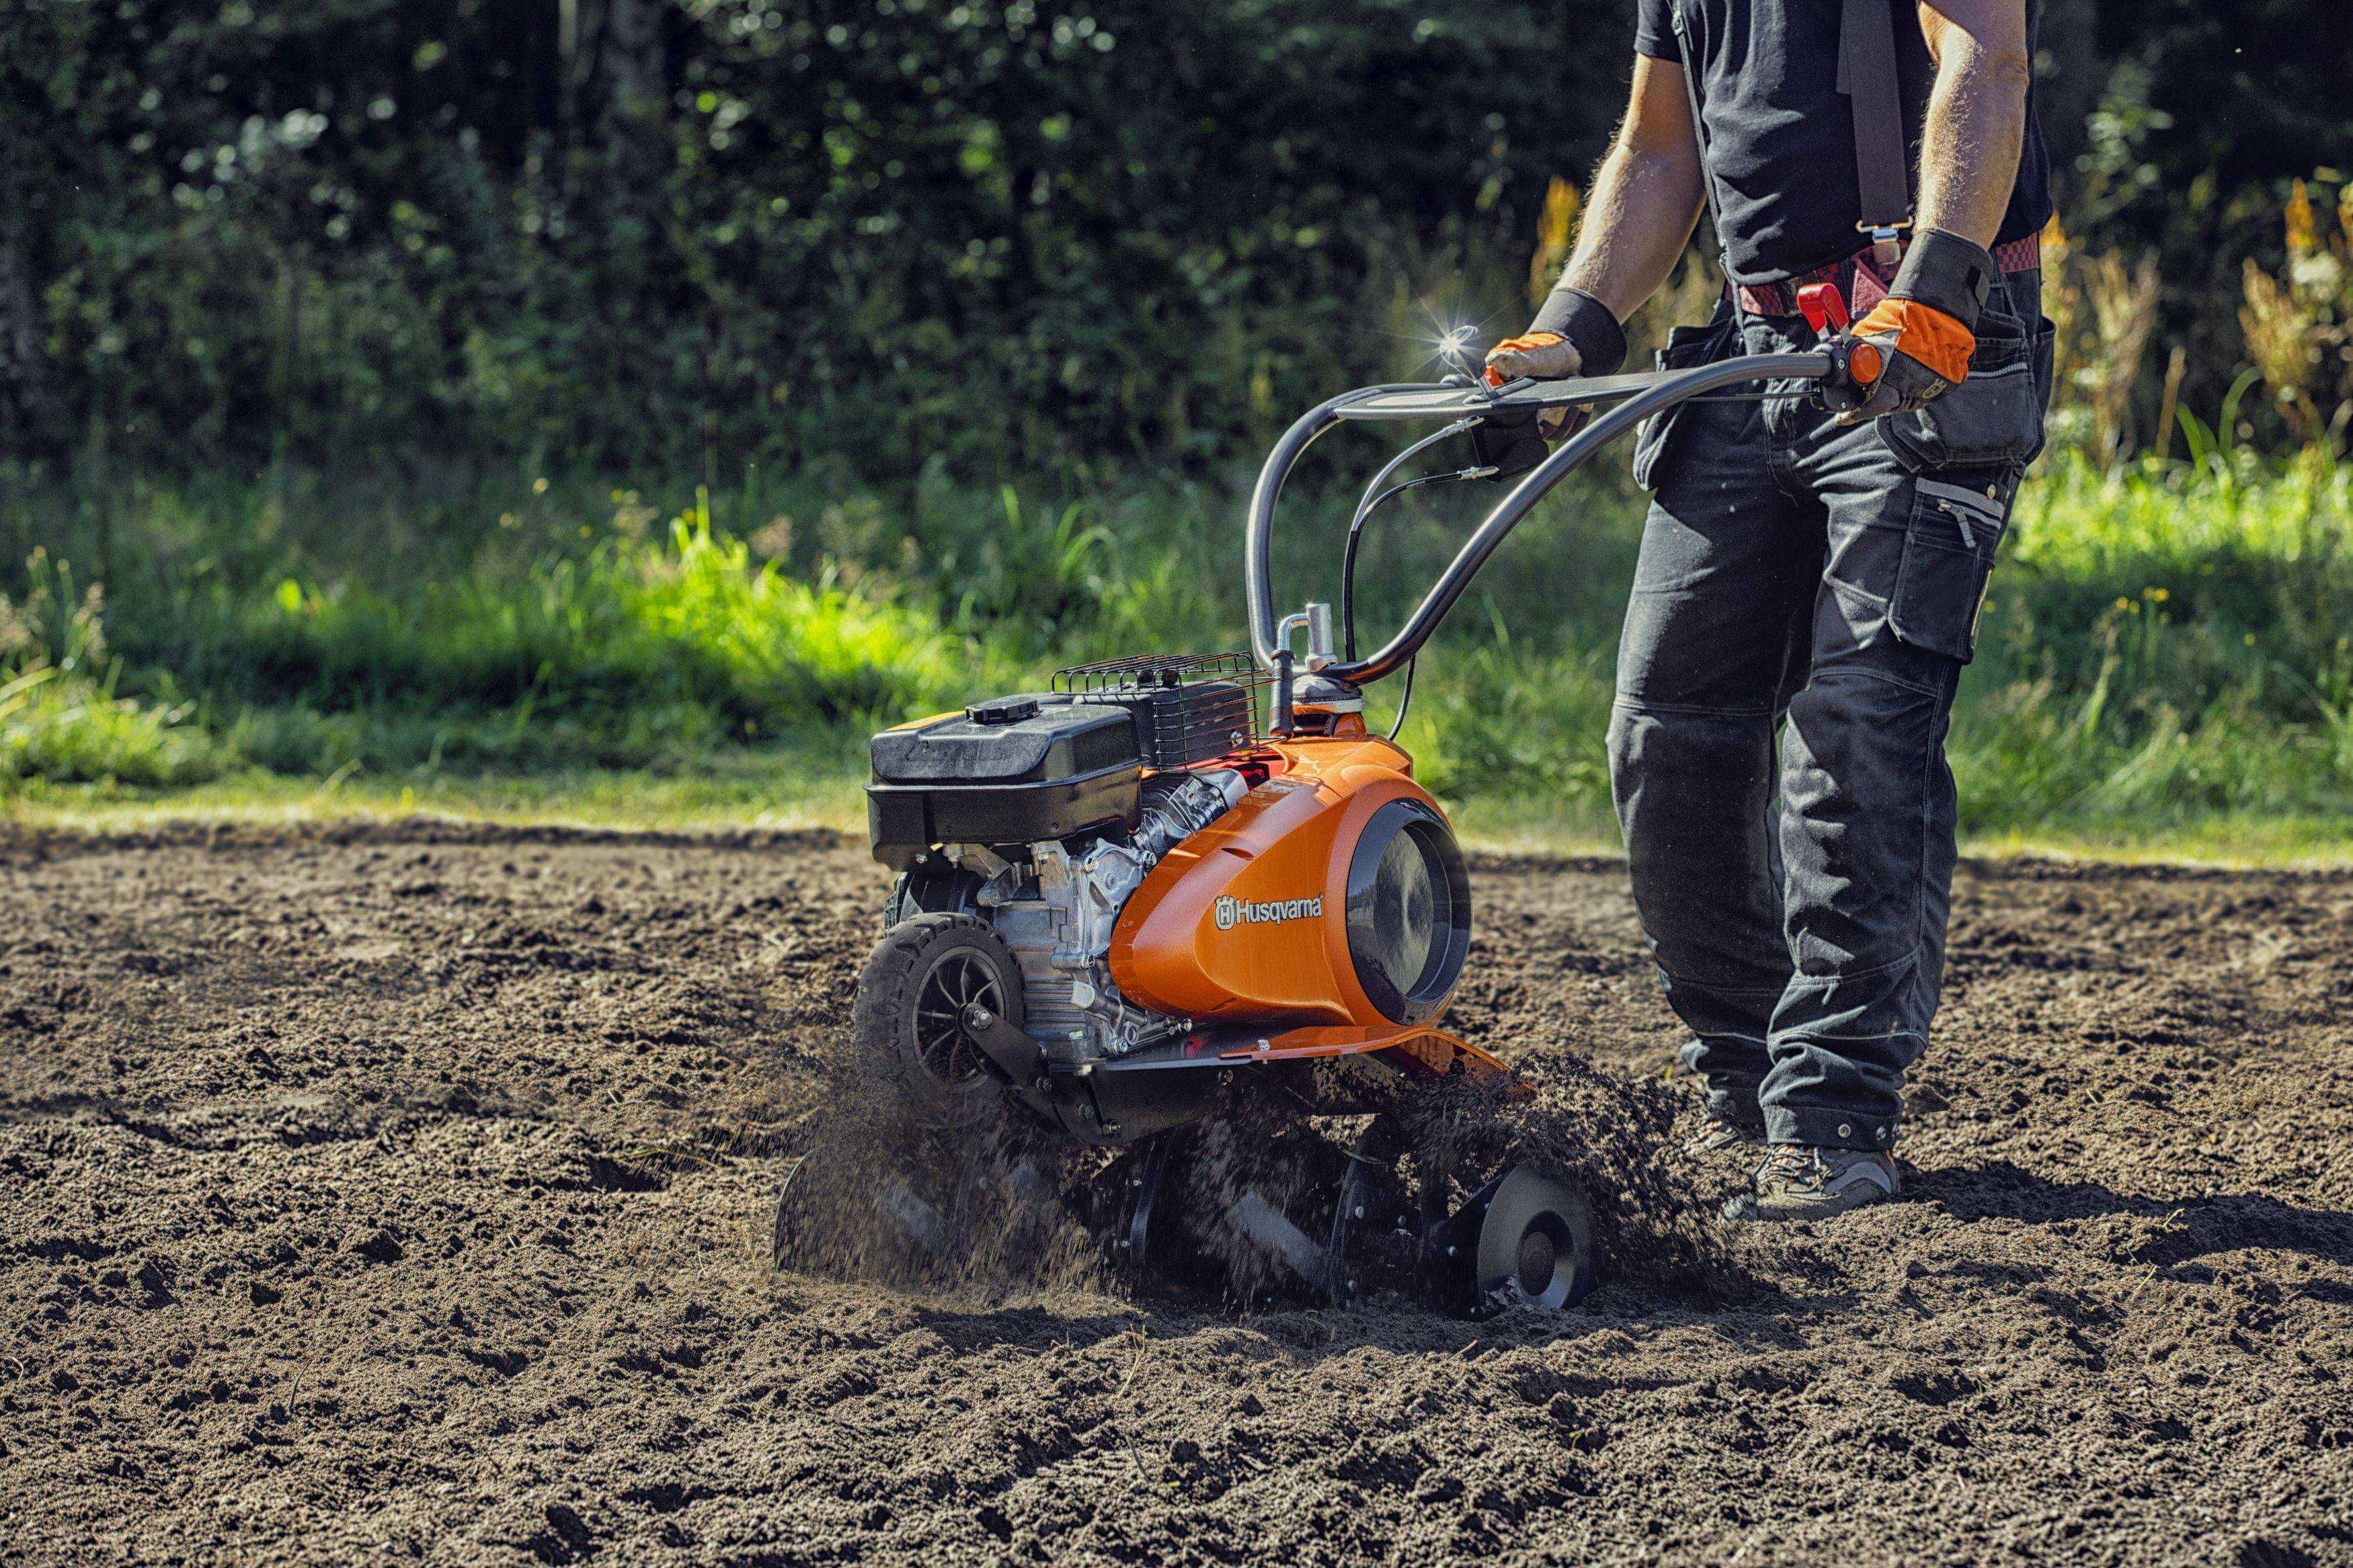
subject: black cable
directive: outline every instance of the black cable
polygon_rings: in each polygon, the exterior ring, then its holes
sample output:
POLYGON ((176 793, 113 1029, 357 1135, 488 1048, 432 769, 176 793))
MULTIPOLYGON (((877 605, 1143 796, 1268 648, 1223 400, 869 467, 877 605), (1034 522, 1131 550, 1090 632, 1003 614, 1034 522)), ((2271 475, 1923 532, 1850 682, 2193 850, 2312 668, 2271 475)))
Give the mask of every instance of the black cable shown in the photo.
MULTIPOLYGON (((1426 484, 1465 480, 1484 477, 1493 470, 1474 468, 1419 476, 1397 483, 1361 504, 1351 523, 1344 549, 1342 609, 1345 658, 1352 663, 1356 658, 1354 616, 1354 574, 1363 529, 1379 505, 1398 493, 1426 484)), ((1388 738, 1393 743, 1400 733, 1409 710, 1419 655, 1408 660, 1398 710, 1388 738)))
POLYGON ((1394 743, 1400 733, 1409 711, 1413 691, 1414 679, 1418 659, 1418 654, 1408 660, 1399 707, 1388 739, 1394 743))
POLYGON ((1369 502, 1360 508, 1350 526, 1344 550, 1341 605, 1345 658, 1352 661, 1356 658, 1353 586, 1354 572, 1364 526, 1378 505, 1403 491, 1426 484, 1464 479, 1472 470, 1425 475, 1401 481, 1377 494, 1369 502))

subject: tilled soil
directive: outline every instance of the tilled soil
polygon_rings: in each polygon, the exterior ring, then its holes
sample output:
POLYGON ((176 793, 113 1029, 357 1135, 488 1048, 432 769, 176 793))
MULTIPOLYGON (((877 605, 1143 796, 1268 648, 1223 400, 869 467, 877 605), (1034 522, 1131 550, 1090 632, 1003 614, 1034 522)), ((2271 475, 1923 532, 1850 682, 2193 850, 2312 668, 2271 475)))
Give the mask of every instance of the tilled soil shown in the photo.
MULTIPOLYGON (((1402 1310, 1177 1311, 1074 1288, 1014 1285, 938 1297, 773 1270, 770 1207, 873 931, 881 875, 844 840, 591 836, 416 826, 0 841, 0 1559, 518 1562, 1396 1561, 2353 1563, 2353 878, 2011 865, 1963 868, 1940 1038, 1915 1083, 1907 1201, 1798 1231, 1735 1237, 1711 1281, 1682 1287, 1623 1274, 1576 1312, 1468 1325, 1402 1310)), ((1572 1048, 1626 1079, 1658 1078, 1678 1037, 1651 984, 1617 866, 1508 861, 1474 875, 1482 932, 1452 1026, 1509 1057, 1572 1048)), ((1683 1176, 1704 1200, 1737 1179, 1731 1161, 1683 1176)))

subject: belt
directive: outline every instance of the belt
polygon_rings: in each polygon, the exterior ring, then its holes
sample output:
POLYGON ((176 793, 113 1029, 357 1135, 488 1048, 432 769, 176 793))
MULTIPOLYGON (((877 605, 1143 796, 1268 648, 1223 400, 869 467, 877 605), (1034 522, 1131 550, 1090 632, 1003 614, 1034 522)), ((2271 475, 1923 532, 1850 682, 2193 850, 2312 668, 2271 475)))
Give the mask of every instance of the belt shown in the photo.
MULTIPOLYGON (((1859 318, 1886 297, 1894 279, 1892 271, 1883 273, 1873 261, 1872 251, 1867 248, 1848 258, 1787 279, 1760 285, 1741 285, 1737 291, 1739 307, 1747 313, 1761 316, 1793 316, 1800 314, 1799 290, 1817 283, 1831 282, 1839 286, 1854 317, 1859 318)), ((1992 253, 1998 270, 2004 274, 2036 270, 2041 265, 2041 235, 2036 233, 1995 247, 1992 253)))

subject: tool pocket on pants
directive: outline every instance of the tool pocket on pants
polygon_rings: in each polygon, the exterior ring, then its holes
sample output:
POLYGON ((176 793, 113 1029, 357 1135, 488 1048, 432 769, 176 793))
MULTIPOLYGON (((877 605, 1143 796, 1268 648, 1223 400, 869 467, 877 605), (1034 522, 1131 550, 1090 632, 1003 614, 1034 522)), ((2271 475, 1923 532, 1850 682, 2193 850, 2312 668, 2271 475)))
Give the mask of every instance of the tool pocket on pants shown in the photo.
POLYGON ((2031 334, 2020 318, 1989 309, 1981 317, 1967 380, 1915 412, 1883 416, 1877 423, 1882 439, 1908 471, 1924 474, 1949 468, 2023 468, 2042 449, 2047 373, 2038 376, 2037 364, 2049 364, 2051 327, 2044 319, 2031 334))
MULTIPOLYGON (((1723 358, 1722 348, 1727 338, 1728 318, 1720 314, 1707 324, 1672 328, 1666 346, 1653 357, 1659 371, 1688 370, 1723 358)), ((1653 490, 1656 468, 1687 405, 1682 403, 1652 416, 1643 426, 1632 452, 1632 478, 1640 489, 1653 490)))
POLYGON ((1908 644, 1968 663, 1973 657, 1978 618, 2017 481, 2018 469, 1971 477, 1957 473, 1917 479, 1897 580, 1890 605, 1889 624, 1897 637, 1908 644))

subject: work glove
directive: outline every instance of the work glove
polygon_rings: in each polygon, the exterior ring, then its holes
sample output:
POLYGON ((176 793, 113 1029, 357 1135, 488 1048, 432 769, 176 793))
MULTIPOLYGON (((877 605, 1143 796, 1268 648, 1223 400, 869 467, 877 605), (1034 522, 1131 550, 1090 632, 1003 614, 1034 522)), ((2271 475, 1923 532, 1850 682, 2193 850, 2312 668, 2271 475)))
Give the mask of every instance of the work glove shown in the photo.
MULTIPOLYGON (((1488 352, 1484 378, 1492 388, 1523 377, 1544 380, 1568 379, 1577 376, 1581 366, 1577 349, 1558 332, 1533 331, 1501 342, 1488 352)), ((1537 431, 1550 444, 1567 438, 1584 424, 1589 410, 1582 405, 1543 408, 1537 415, 1537 431)))
MULTIPOLYGON (((1486 356, 1485 377, 1492 387, 1522 378, 1550 380, 1613 374, 1623 363, 1627 346, 1620 325, 1609 309, 1591 295, 1562 285, 1549 296, 1528 332, 1496 344, 1486 356)), ((1575 434, 1590 417, 1589 405, 1546 408, 1538 416, 1538 430, 1546 441, 1556 442, 1575 434)))
POLYGON ((1500 386, 1515 378, 1566 379, 1577 376, 1582 363, 1577 350, 1561 333, 1551 331, 1533 331, 1503 341, 1487 353, 1485 375, 1490 386, 1500 386))
POLYGON ((1966 239, 1941 230, 1926 230, 1913 241, 1888 295, 1852 329, 1859 346, 1849 363, 1856 386, 1838 413, 1839 423, 1849 424, 1917 410, 1965 381, 1976 342, 1976 326, 1996 269, 1990 254, 1966 239))

